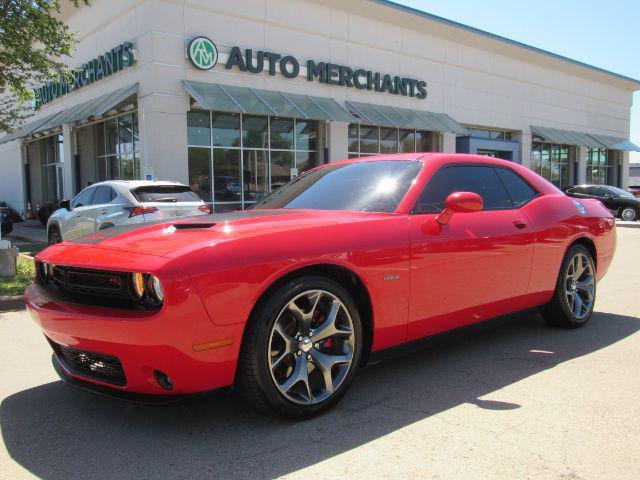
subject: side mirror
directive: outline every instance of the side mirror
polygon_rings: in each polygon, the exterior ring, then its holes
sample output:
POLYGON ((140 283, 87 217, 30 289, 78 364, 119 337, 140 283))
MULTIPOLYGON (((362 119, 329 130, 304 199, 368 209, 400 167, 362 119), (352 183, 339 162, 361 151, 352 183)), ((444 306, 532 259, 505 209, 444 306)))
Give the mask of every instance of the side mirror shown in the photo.
POLYGON ((445 199, 445 208, 441 214, 435 220, 442 225, 447 224, 454 213, 470 213, 482 210, 483 206, 483 200, 481 196, 472 192, 453 192, 445 199))
POLYGON ((59 202, 59 207, 62 208, 63 208, 69 211, 71 210, 70 201, 68 200, 63 200, 59 202))

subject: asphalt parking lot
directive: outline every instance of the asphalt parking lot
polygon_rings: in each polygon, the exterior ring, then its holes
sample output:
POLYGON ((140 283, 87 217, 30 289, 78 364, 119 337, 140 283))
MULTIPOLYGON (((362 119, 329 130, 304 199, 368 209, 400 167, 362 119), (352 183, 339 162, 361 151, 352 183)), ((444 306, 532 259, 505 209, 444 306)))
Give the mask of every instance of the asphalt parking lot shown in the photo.
POLYGON ((72 389, 59 382, 50 364, 50 349, 25 311, 0 313, 0 477, 9 479, 39 477, 47 479, 98 478, 337 478, 487 478, 640 479, 640 229, 618 228, 618 252, 611 270, 599 286, 596 311, 588 327, 573 332, 549 328, 537 317, 512 322, 478 333, 457 337, 437 346, 363 369, 348 397, 331 413, 303 423, 284 422, 247 410, 233 391, 223 391, 170 406, 148 407, 125 404, 72 389))

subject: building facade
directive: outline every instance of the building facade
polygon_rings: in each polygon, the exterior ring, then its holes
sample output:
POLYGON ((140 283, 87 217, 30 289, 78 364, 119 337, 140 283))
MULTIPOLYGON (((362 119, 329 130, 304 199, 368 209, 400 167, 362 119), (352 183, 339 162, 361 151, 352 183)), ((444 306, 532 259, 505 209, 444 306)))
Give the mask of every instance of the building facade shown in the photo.
POLYGON ((329 3, 318 0, 93 0, 91 7, 65 7, 63 19, 81 35, 77 53, 66 61, 76 69, 72 80, 35 87, 38 108, 27 124, 0 140, 0 199, 23 213, 28 203, 33 206, 72 197, 88 183, 113 178, 177 180, 189 184, 219 211, 248 207, 259 197, 312 166, 351 157, 398 152, 433 151, 475 153, 499 157, 526 165, 562 188, 575 183, 600 183, 627 187, 630 150, 640 150, 628 140, 632 97, 640 82, 450 21, 381 0, 347 0, 329 3))

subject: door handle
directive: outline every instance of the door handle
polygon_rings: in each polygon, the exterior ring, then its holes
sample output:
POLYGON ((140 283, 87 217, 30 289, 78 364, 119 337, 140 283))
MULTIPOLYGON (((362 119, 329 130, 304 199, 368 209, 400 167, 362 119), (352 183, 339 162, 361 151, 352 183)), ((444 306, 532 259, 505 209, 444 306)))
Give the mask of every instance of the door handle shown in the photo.
POLYGON ((521 219, 516 219, 512 221, 513 225, 519 229, 524 229, 527 225, 526 221, 525 221, 521 219))
POLYGON ((107 212, 107 210, 101 210, 100 213, 102 214, 106 214, 107 212))

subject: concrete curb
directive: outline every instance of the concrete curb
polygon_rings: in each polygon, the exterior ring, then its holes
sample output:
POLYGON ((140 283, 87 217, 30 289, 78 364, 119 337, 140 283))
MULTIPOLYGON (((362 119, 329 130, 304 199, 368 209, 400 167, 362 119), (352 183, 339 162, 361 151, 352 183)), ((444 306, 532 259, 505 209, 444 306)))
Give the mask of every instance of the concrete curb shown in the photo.
POLYGON ((26 308, 25 306, 24 297, 21 295, 17 296, 0 296, 0 313, 2 312, 22 310, 26 308))
POLYGON ((12 233, 5 237, 5 238, 9 240, 16 240, 30 244, 41 243, 41 242, 34 241, 34 240, 24 236, 16 235, 12 233))
POLYGON ((640 221, 632 221, 634 222, 626 221, 616 221, 616 225, 617 227, 630 228, 640 228, 640 221))

